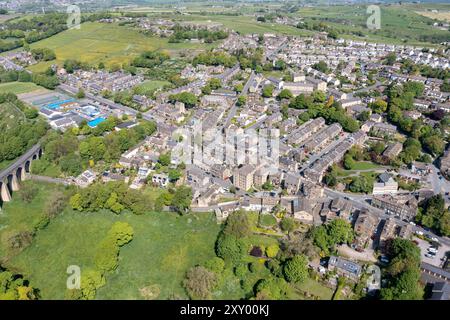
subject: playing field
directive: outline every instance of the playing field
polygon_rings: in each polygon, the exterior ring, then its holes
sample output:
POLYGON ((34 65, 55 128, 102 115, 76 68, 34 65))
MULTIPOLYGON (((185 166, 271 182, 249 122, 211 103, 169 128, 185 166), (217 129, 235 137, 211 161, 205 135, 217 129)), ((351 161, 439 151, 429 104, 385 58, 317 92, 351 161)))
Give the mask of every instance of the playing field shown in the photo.
MULTIPOLYGON (((65 59, 75 59, 94 64, 103 62, 108 66, 115 64, 122 64, 128 62, 134 57, 146 50, 166 50, 173 53, 188 49, 191 51, 204 49, 211 46, 200 43, 168 43, 167 39, 144 35, 136 30, 128 27, 105 23, 90 22, 82 24, 80 30, 74 29, 68 30, 51 37, 35 43, 30 46, 33 48, 49 48, 55 51, 58 63, 62 63, 65 59)), ((34 70, 39 69, 40 64, 29 69, 34 70)))
POLYGON ((4 83, 0 84, 0 94, 3 93, 8 93, 20 94, 29 92, 37 90, 44 89, 43 88, 33 83, 29 82, 11 82, 9 83, 4 83))

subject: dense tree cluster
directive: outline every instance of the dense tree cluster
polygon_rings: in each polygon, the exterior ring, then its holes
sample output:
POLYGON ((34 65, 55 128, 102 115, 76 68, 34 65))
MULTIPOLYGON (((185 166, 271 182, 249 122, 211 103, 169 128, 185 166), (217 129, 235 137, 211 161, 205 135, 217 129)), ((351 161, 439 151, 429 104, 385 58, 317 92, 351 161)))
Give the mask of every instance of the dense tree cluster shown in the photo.
POLYGON ((194 94, 190 92, 185 91, 177 94, 174 94, 169 96, 169 100, 171 103, 180 102, 184 103, 186 108, 192 108, 198 104, 198 97, 194 94))
POLYGON ((212 31, 204 29, 195 30, 189 27, 177 25, 173 29, 174 33, 169 37, 169 43, 177 43, 181 42, 185 40, 196 39, 203 39, 207 43, 211 43, 218 40, 226 39, 228 36, 228 32, 221 30, 216 31, 212 31))
POLYGON ((38 290, 32 287, 29 283, 23 276, 19 274, 15 274, 8 270, 4 269, 0 266, 0 300, 34 300, 38 299, 38 290))
POLYGON ((416 217, 416 221, 422 225, 435 230, 444 236, 450 236, 450 212, 446 208, 444 200, 441 194, 438 194, 422 201, 420 205, 418 213, 416 217))
POLYGON ((110 182, 106 183, 95 183, 87 188, 80 190, 70 198, 70 204, 73 209, 80 211, 96 212, 103 209, 111 210, 113 213, 120 214, 125 210, 129 210, 136 214, 141 214, 153 210, 153 204, 140 192, 136 190, 128 188, 128 186, 121 182, 110 182))
POLYGON ((324 97, 323 93, 315 92, 311 95, 300 94, 296 97, 291 99, 289 106, 290 108, 301 109, 307 109, 307 112, 303 113, 299 116, 300 120, 307 121, 312 118, 323 117, 328 124, 335 123, 339 123, 345 131, 352 132, 358 131, 360 127, 359 122, 348 115, 342 107, 339 102, 331 101, 331 100, 324 103, 323 99, 324 97))
MULTIPOLYGON (((13 160, 23 154, 40 140, 46 133, 48 129, 47 122, 39 120, 35 122, 20 122, 13 126, 9 126, 7 119, 0 119, 0 162, 7 160, 13 160)), ((0 100, 1 102, 1 95, 0 100)))
POLYGON ((171 58, 170 57, 166 52, 154 51, 146 51, 132 61, 132 65, 136 67, 147 68, 152 68, 160 65, 165 61, 171 58))
POLYGON ((345 243, 351 243, 354 238, 354 233, 352 227, 350 223, 342 219, 335 219, 328 224, 315 227, 312 231, 312 235, 314 240, 314 244, 327 254, 335 245, 345 243))
MULTIPOLYGON (((408 117, 404 117, 403 110, 412 110, 414 98, 421 96, 424 90, 424 84, 417 82, 411 81, 401 85, 392 84, 387 87, 386 92, 388 96, 388 120, 397 125, 404 132, 412 138, 415 139, 413 144, 417 146, 417 150, 422 147, 432 155, 437 156, 443 153, 445 147, 445 143, 443 139, 443 132, 439 127, 435 128, 428 124, 424 124, 422 119, 414 120, 408 117)), ((416 160, 420 155, 420 151, 413 154, 404 149, 400 157, 405 163, 416 160)), ((409 146, 414 141, 409 140, 409 146)))
POLYGON ((199 65, 199 64, 211 66, 212 65, 216 66, 221 65, 228 67, 231 67, 236 64, 237 60, 236 57, 232 56, 225 52, 217 51, 213 51, 215 52, 203 52, 198 55, 193 59, 192 64, 195 66, 199 65))
POLYGON ((412 241, 399 238, 395 238, 388 245, 389 256, 391 260, 387 268, 386 272, 388 283, 386 286, 381 289, 381 298, 385 300, 418 300, 423 299, 423 290, 419 283, 420 275, 420 249, 412 241))

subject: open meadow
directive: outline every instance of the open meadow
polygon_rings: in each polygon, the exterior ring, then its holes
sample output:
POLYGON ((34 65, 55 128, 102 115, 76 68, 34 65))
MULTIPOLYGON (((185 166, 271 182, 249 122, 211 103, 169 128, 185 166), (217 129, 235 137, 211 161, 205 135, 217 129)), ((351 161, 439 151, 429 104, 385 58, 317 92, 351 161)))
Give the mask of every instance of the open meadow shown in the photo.
POLYGON ((142 299, 139 289, 149 286, 158 286, 160 293, 157 299, 167 299, 173 297, 187 298, 182 283, 186 272, 190 267, 214 257, 214 244, 220 228, 212 214, 206 213, 181 217, 173 213, 150 212, 140 216, 129 213, 120 215, 107 211, 92 213, 80 213, 68 209, 52 220, 48 226, 38 231, 30 246, 21 251, 8 248, 8 239, 14 234, 20 231, 30 231, 42 215, 47 201, 54 192, 63 188, 53 184, 34 184, 40 189, 36 196, 29 204, 21 200, 20 191, 15 194, 12 202, 4 204, 0 217, 0 254, 10 269, 23 274, 31 280, 32 285, 38 288, 43 299, 64 299, 67 274, 66 270, 69 265, 78 265, 82 269, 94 267, 94 259, 96 248, 115 221, 126 221, 134 228, 134 240, 120 250, 119 266, 113 273, 106 276, 106 285, 97 292, 97 299, 142 299))
MULTIPOLYGON (((130 27, 115 24, 92 22, 82 24, 80 29, 74 29, 68 30, 51 37, 32 44, 31 48, 48 48, 54 50, 57 58, 56 61, 60 65, 65 59, 74 59, 93 64, 104 62, 107 67, 116 64, 121 65, 130 61, 144 51, 149 50, 164 50, 170 53, 176 54, 181 51, 188 50, 192 53, 198 50, 203 50, 212 46, 207 44, 187 42, 185 43, 168 43, 168 39, 145 35, 137 30, 130 27)), ((30 67, 30 70, 39 71, 41 64, 30 67)), ((46 67, 55 62, 45 63, 46 67)))

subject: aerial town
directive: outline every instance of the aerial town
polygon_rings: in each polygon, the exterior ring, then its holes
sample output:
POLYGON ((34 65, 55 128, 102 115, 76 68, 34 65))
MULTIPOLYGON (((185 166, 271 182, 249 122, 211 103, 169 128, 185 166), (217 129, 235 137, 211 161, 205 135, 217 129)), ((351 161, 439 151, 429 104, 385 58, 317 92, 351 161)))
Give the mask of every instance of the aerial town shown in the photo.
MULTIPOLYGON (((309 31, 300 35, 271 31, 242 32, 220 19, 181 21, 183 14, 172 17, 124 13, 91 15, 79 30, 68 30, 0 55, 0 129, 7 133, 0 146, 0 270, 11 270, 31 279, 25 295, 30 299, 178 299, 337 300, 372 299, 395 300, 450 300, 450 151, 449 144, 450 122, 450 33, 446 28, 447 41, 432 45, 335 37, 333 29, 309 30, 304 17, 268 17, 259 13, 251 14, 254 24, 271 25, 309 31), (114 53, 103 54, 97 65, 81 56, 72 58, 51 47, 53 37, 62 43, 65 32, 71 37, 93 25, 100 34, 110 28, 140 37, 151 37, 167 44, 167 50, 141 50, 123 65, 108 65, 107 59, 118 60, 114 53), (66 243, 69 252, 76 241, 63 236, 51 243, 49 234, 67 223, 90 230, 96 237, 75 236, 85 248, 78 263, 90 278, 78 288, 65 288, 65 273, 54 287, 30 260, 54 250, 47 246, 66 243), (123 289, 128 273, 144 271, 129 260, 134 254, 145 255, 145 250, 153 250, 161 262, 151 262, 154 269, 174 268, 180 259, 178 285, 169 286, 172 271, 137 276, 129 288, 123 289), (27 206, 41 208, 45 219, 36 214, 30 233, 26 221, 15 228, 12 216, 27 206), (2 87, 15 82, 33 86, 13 93, 2 87), (176 69, 175 73, 161 80, 153 75, 176 69), (33 136, 33 140, 14 142, 23 136, 33 136), (143 88, 145 84, 161 84, 150 90, 143 88), (32 292, 39 287, 41 297, 32 292), (110 240, 117 235, 111 250, 110 240), (15 131, 13 121, 21 124, 15 131), (24 128, 33 123, 33 131, 24 128)), ((13 21, 0 24, 3 33, 20 24, 13 21)), ((63 252, 59 268, 66 269, 69 264, 63 252)), ((0 301, 16 294, 0 291, 0 301)), ((17 9, 10 2, 5 9, 17 9)))

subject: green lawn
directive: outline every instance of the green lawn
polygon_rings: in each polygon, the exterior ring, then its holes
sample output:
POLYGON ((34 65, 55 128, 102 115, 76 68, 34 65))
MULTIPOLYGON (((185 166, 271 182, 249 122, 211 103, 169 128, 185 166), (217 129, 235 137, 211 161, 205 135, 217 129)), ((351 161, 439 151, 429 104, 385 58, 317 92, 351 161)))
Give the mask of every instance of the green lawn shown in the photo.
POLYGON ((146 81, 139 85, 134 88, 135 89, 137 94, 143 94, 147 93, 152 92, 157 89, 163 88, 166 85, 170 85, 170 82, 166 81, 154 80, 148 80, 150 81, 146 81))
POLYGON ((10 92, 10 93, 19 94, 25 93, 41 89, 43 89, 43 88, 33 83, 29 82, 11 82, 9 83, 4 83, 0 84, 0 94, 10 92))
POLYGON ((277 220, 276 219, 273 215, 269 214, 264 214, 260 216, 260 224, 263 226, 273 226, 277 224, 277 220))
POLYGON ((333 290, 312 279, 309 276, 303 283, 294 285, 293 286, 294 289, 298 288, 302 291, 305 291, 311 294, 320 298, 320 300, 331 300, 333 294, 333 290))
MULTIPOLYGON (((66 270, 69 265, 77 265, 84 269, 93 267, 96 247, 115 221, 126 221, 134 228, 134 240, 121 249, 118 269, 107 277, 107 284, 97 292, 97 299, 142 299, 139 289, 151 285, 156 285, 161 289, 159 299, 165 299, 175 296, 186 298, 182 283, 187 269, 197 264, 214 257, 214 244, 220 228, 212 214, 194 214, 184 217, 171 213, 150 213, 140 216, 129 214, 116 215, 110 212, 81 213, 68 210, 55 219, 44 229, 39 231, 29 247, 9 259, 7 266, 11 269, 24 274, 31 280, 33 286, 40 288, 42 299, 63 299, 65 294, 66 270)), ((41 190, 37 198, 30 204, 23 204, 17 196, 11 203, 6 204, 0 219, 1 225, 6 227, 0 231, 0 235, 6 234, 11 229, 29 229, 40 215, 46 199, 54 190, 55 186, 41 185, 41 190)))
POLYGON ((369 170, 382 168, 380 166, 376 164, 371 162, 361 161, 359 162, 355 162, 354 167, 353 165, 352 170, 369 170))
MULTIPOLYGON (((74 29, 68 30, 51 37, 32 44, 31 48, 49 48, 55 51, 57 57, 56 62, 60 64, 67 59, 75 59, 94 64, 103 62, 108 66, 115 64, 121 64, 129 62, 132 58, 147 50, 166 50, 170 52, 177 52, 181 50, 199 50, 211 47, 211 45, 199 43, 168 43, 168 39, 144 35, 131 27, 121 26, 117 24, 111 24, 94 22, 82 23, 80 30, 74 29)), ((46 62, 43 68, 41 64, 30 67, 29 69, 34 71, 44 69, 50 64, 46 62)))

